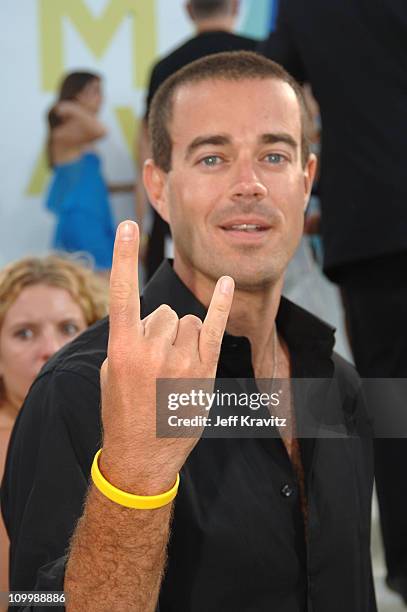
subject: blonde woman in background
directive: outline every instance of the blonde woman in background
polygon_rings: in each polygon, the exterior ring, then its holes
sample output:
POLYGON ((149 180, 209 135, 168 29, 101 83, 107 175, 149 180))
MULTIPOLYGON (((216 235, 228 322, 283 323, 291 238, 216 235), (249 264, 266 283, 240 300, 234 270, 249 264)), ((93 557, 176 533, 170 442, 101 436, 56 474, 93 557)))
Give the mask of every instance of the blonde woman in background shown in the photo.
MULTIPOLYGON (((14 422, 30 386, 46 361, 58 350, 88 327, 107 314, 107 286, 104 280, 76 261, 55 256, 26 258, 6 266, 0 273, 0 480, 3 475, 7 448, 14 422)), ((0 519, 0 592, 8 591, 8 539, 2 519, 0 519)), ((4 603, 0 602, 0 610, 6 610, 4 603)))

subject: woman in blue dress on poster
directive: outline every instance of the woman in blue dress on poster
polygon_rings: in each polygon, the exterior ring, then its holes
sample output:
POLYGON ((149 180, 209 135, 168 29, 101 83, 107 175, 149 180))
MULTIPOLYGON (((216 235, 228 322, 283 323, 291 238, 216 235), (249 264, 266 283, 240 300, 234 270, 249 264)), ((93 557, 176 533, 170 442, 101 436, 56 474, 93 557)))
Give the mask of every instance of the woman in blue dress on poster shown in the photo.
POLYGON ((108 271, 111 266, 115 229, 110 207, 108 188, 102 175, 99 156, 91 149, 93 143, 104 136, 107 131, 97 117, 102 101, 101 79, 98 75, 86 72, 75 72, 70 74, 63 80, 57 102, 48 113, 49 132, 48 145, 48 158, 53 174, 46 201, 47 208, 56 215, 57 221, 52 247, 60 251, 73 252, 80 251, 90 254, 96 269, 102 271, 108 271))

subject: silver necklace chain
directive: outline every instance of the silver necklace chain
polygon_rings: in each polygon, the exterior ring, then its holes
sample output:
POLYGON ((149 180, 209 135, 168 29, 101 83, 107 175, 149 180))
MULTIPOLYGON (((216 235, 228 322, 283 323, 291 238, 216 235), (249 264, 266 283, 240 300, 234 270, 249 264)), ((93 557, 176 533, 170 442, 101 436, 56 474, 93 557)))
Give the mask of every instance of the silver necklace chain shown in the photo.
POLYGON ((272 385, 277 375, 277 329, 276 324, 274 324, 273 341, 273 364, 272 381, 272 385))

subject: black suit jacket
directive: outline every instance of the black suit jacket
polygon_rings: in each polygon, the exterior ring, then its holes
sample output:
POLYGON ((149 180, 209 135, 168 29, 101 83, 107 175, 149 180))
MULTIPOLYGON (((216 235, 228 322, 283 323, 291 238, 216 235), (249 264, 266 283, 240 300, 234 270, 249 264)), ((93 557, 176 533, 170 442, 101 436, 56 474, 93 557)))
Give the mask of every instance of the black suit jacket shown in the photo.
POLYGON ((348 265, 407 252, 407 171, 406 154, 407 132, 407 1, 401 0, 281 0, 276 32, 263 44, 260 50, 286 67, 298 80, 310 82, 321 109, 322 129, 321 179, 320 183, 326 272, 335 280, 348 265))

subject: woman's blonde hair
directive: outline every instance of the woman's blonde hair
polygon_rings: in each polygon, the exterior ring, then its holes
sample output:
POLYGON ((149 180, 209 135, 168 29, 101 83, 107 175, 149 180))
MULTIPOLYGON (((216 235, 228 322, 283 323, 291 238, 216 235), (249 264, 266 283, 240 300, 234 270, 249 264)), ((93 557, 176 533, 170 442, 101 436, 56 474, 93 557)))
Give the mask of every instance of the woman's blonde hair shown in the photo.
MULTIPOLYGON (((67 290, 80 307, 88 326, 107 315, 108 309, 108 292, 106 280, 98 276, 90 269, 81 263, 68 257, 51 255, 44 257, 27 257, 6 265, 0 272, 0 330, 7 311, 25 287, 40 284, 67 290)), ((0 377, 0 402, 4 397, 4 390, 2 380, 0 377)))

